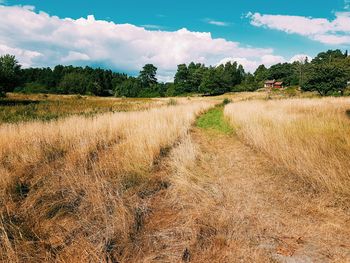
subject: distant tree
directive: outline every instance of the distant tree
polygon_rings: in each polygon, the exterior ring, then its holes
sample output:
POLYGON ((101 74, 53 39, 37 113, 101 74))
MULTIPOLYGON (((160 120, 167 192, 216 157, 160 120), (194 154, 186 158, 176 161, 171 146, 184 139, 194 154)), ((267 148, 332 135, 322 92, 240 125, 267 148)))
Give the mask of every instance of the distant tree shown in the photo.
POLYGON ((157 67, 156 67, 152 64, 146 64, 140 72, 139 77, 138 77, 140 80, 143 87, 147 87, 146 88, 151 86, 157 84, 157 80, 156 75, 157 71, 157 67))
POLYGON ((341 60, 347 57, 347 53, 345 51, 344 55, 341 50, 337 49, 338 50, 327 50, 329 51, 319 53, 312 61, 313 64, 327 63, 331 63, 335 61, 341 60))
POLYGON ((299 60, 294 62, 293 65, 294 66, 297 73, 299 75, 298 84, 301 88, 304 84, 304 82, 306 70, 308 66, 309 62, 307 57, 301 57, 299 60))
POLYGON ((240 84, 233 87, 232 91, 236 92, 247 91, 254 91, 258 89, 259 88, 259 84, 256 80, 253 74, 249 73, 246 73, 244 79, 240 84))
POLYGON ((305 90, 310 90, 310 91, 314 90, 318 92, 321 96, 331 95, 338 92, 342 93, 346 87, 347 81, 347 72, 344 66, 339 64, 331 63, 313 63, 309 68, 306 78, 305 82, 302 88, 305 90))
POLYGON ((166 91, 165 94, 166 97, 172 97, 177 95, 176 92, 176 87, 174 83, 166 83, 164 88, 165 88, 166 91))
POLYGON ((142 84, 140 80, 138 78, 130 77, 128 79, 124 81, 116 87, 115 92, 115 96, 120 97, 124 96, 127 97, 138 97, 140 93, 142 88, 142 84))
POLYGON ((67 74, 63 77, 63 78, 59 85, 59 89, 62 93, 75 94, 86 94, 87 88, 92 86, 93 85, 91 79, 87 76, 81 73, 74 72, 67 74))
POLYGON ((177 66, 177 71, 174 78, 174 83, 176 87, 176 93, 178 94, 182 94, 188 92, 189 89, 190 91, 189 75, 189 71, 186 64, 181 64, 177 66))
POLYGON ((19 75, 21 66, 20 65, 14 56, 8 54, 6 55, 0 56, 0 95, 10 91, 13 91, 14 88, 20 84, 21 84, 20 73, 19 75))
POLYGON ((188 86, 187 84, 188 89, 185 91, 191 93, 195 93, 199 91, 199 87, 201 83, 203 76, 206 70, 205 66, 204 65, 199 63, 195 64, 194 62, 191 62, 188 67, 188 86))
POLYGON ((217 95, 222 94, 228 91, 229 91, 229 87, 223 82, 222 78, 224 70, 224 66, 222 64, 221 66, 214 68, 216 67, 210 67, 205 73, 202 80, 200 87, 200 92, 205 94, 208 95, 217 95))
POLYGON ((268 78, 277 80, 282 81, 287 85, 297 85, 299 82, 299 75, 295 65, 288 63, 279 63, 272 66, 268 69, 268 78))
POLYGON ((269 74, 268 69, 264 66, 266 65, 261 65, 255 70, 254 75, 256 83, 257 82, 261 82, 267 80, 269 74))
POLYGON ((54 88, 58 86, 61 81, 62 77, 63 79, 64 73, 64 66, 60 65, 56 65, 58 66, 55 66, 53 72, 52 72, 54 83, 53 87, 52 88, 53 92, 55 90, 54 88))

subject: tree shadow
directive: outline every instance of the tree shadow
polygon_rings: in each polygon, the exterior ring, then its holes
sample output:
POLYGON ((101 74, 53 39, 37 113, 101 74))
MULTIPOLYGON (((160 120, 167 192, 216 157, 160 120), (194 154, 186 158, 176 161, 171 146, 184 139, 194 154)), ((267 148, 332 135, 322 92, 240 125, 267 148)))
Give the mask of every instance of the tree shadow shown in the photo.
POLYGON ((13 106, 26 105, 37 104, 41 102, 37 100, 18 100, 4 99, 0 99, 0 106, 13 106))

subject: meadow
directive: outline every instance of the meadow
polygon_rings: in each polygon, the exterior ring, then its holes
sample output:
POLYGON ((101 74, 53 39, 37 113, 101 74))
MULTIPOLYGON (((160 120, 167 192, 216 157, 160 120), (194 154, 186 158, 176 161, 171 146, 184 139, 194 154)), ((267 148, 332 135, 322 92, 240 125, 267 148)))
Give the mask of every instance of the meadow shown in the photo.
POLYGON ((0 123, 13 123, 40 120, 47 121, 74 115, 92 116, 107 112, 121 112, 134 110, 144 110, 165 104, 158 99, 131 99, 109 98, 104 98, 92 96, 70 95, 33 94, 8 93, 7 97, 3 99, 0 99, 0 123))
POLYGON ((300 99, 257 101, 247 103, 243 102, 229 105, 225 110, 225 114, 238 129, 240 137, 247 143, 266 154, 272 162, 283 167, 297 176, 316 191, 321 191, 325 190, 337 194, 342 194, 350 196, 350 119, 348 114, 350 107, 350 98, 324 98, 322 99, 300 99))
POLYGON ((5 124, 0 127, 1 219, 1 256, 3 261, 14 262, 25 260, 29 262, 47 261, 78 262, 101 259, 105 256, 106 247, 124 244, 128 244, 131 233, 137 230, 137 223, 132 222, 135 218, 133 213, 138 213, 136 189, 142 185, 144 194, 166 186, 163 182, 147 183, 151 178, 149 174, 157 158, 161 158, 175 142, 185 135, 198 114, 208 108, 209 103, 195 103, 187 105, 172 106, 140 112, 107 113, 91 118, 75 116, 47 123, 38 121, 21 124, 5 124))
POLYGON ((25 95, 11 94, 8 100, 37 101, 34 117, 23 117, 18 109, 29 105, 7 105, 5 116, 13 114, 10 121, 3 117, 0 126, 0 262, 346 262, 350 260, 349 228, 350 150, 350 98, 317 98, 313 94, 291 95, 286 92, 271 94, 263 92, 225 94, 224 96, 200 98, 126 99, 48 95, 25 95), (43 117, 57 111, 56 118, 43 117))

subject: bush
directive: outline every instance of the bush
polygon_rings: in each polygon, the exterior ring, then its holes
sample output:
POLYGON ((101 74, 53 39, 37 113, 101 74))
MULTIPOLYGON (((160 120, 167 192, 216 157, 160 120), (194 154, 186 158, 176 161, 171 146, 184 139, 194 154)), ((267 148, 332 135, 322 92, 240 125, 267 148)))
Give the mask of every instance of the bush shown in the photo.
POLYGON ((347 87, 344 91, 343 95, 346 96, 350 96, 350 87, 347 87))
POLYGON ((224 98, 223 102, 221 103, 224 105, 226 105, 232 102, 232 100, 227 98, 224 98))
POLYGON ((14 90, 14 92, 18 93, 31 94, 43 93, 47 93, 50 91, 45 86, 39 83, 33 82, 29 82, 31 83, 27 83, 22 87, 16 87, 14 90))

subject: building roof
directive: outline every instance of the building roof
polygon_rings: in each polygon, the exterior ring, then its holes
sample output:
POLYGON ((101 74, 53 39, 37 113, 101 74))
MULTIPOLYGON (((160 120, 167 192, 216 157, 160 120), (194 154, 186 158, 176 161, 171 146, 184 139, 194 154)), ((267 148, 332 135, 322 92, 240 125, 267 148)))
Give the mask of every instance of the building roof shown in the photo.
POLYGON ((265 81, 265 84, 274 84, 275 82, 275 80, 269 80, 265 81))
POLYGON ((283 84, 282 80, 281 82, 275 82, 274 85, 278 85, 279 86, 283 84))

